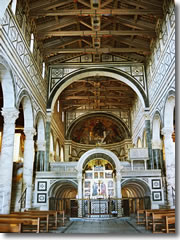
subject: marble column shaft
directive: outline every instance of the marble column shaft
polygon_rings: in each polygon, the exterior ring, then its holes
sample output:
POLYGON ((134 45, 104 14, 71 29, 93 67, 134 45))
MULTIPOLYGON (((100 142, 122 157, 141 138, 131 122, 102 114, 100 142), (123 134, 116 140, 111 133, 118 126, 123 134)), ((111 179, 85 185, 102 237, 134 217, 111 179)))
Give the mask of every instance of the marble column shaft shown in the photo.
POLYGON ((160 149, 154 149, 152 150, 153 154, 154 166, 155 169, 160 169, 160 149))
POLYGON ((83 174, 79 173, 77 178, 78 180, 78 199, 81 199, 79 200, 78 201, 78 217, 83 217, 83 211, 82 206, 83 208, 82 199, 82 175, 83 174))
POLYGON ((173 207, 173 201, 172 192, 172 188, 176 189, 175 188, 175 144, 173 143, 172 136, 173 131, 172 129, 164 128, 162 129, 162 133, 164 136, 165 156, 166 168, 166 172, 167 190, 167 197, 168 205, 171 207, 173 207))
POLYGON ((148 150, 149 160, 148 167, 149 169, 153 169, 153 165, 152 154, 152 150, 151 137, 150 122, 150 120, 145 120, 145 125, 147 136, 147 144, 148 150))
POLYGON ((0 178, 2 190, 1 189, 2 199, 1 208, 2 206, 1 213, 4 214, 9 214, 10 212, 11 197, 12 183, 13 160, 14 146, 15 125, 15 122, 18 117, 19 113, 19 111, 18 110, 14 108, 10 109, 2 109, 2 114, 4 118, 3 132, 2 141, 1 153, 0 166, 1 171, 0 178))
POLYGON ((160 139, 160 135, 159 138, 153 139, 152 144, 152 152, 153 164, 155 169, 162 169, 163 167, 161 156, 162 154, 162 140, 160 139))
POLYGON ((33 138, 35 134, 35 129, 33 128, 31 129, 25 129, 24 131, 25 135, 24 152, 24 157, 23 176, 23 192, 26 188, 26 208, 31 208, 32 202, 32 188, 33 172, 34 154, 34 142, 33 138))
POLYGON ((46 123, 46 129, 45 133, 46 141, 46 153, 44 167, 44 171, 49 171, 49 163, 50 147, 50 137, 51 123, 49 119, 46 123))
POLYGON ((117 194, 117 199, 118 197, 117 204, 117 215, 118 217, 122 217, 122 205, 121 200, 122 196, 121 189, 121 175, 120 171, 117 171, 116 174, 116 180, 117 194))
POLYGON ((44 171, 45 154, 45 150, 46 142, 42 140, 41 141, 39 140, 35 143, 37 144, 37 148, 36 161, 36 171, 44 171))

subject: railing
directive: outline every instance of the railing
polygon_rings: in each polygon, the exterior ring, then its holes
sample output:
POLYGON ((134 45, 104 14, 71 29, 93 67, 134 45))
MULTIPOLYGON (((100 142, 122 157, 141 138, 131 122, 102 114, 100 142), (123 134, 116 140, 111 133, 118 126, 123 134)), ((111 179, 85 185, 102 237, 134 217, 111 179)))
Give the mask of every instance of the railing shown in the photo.
POLYGON ((19 204, 20 202, 20 209, 21 209, 26 207, 26 195, 27 187, 23 192, 18 202, 19 204))
POLYGON ((97 199, 89 199, 91 198, 83 199, 75 199, 65 198, 61 199, 61 198, 50 197, 49 200, 49 209, 52 210, 64 210, 66 215, 70 217, 78 217, 78 211, 79 201, 81 204, 82 212, 82 216, 85 217, 104 217, 108 216, 111 217, 115 217, 117 216, 118 206, 118 202, 120 199, 121 203, 121 206, 122 216, 131 216, 129 215, 134 214, 140 209, 150 209, 151 207, 150 201, 150 197, 138 198, 123 198, 119 199, 115 198, 97 199))

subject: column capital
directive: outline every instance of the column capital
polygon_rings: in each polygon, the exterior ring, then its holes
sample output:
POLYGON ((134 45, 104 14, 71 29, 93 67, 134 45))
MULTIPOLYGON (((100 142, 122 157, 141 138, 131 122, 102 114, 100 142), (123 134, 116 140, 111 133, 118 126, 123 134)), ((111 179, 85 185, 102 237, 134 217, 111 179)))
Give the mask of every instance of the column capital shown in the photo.
POLYGON ((145 111, 144 114, 145 121, 146 120, 150 120, 150 116, 149 112, 145 111))
POLYGON ((54 112, 47 112, 46 114, 46 118, 47 122, 51 122, 52 113, 54 112))
POLYGON ((16 108, 2 108, 2 109, 1 113, 4 118, 4 123, 14 124, 17 118, 18 118, 19 112, 16 108))
POLYGON ((172 137, 173 129, 172 128, 168 128, 164 127, 161 131, 161 134, 164 135, 165 138, 171 138, 172 137))
POLYGON ((44 140, 37 140, 36 143, 37 147, 37 151, 45 151, 46 147, 46 141, 44 140))
POLYGON ((36 130, 33 128, 26 128, 25 130, 24 128, 24 133, 26 137, 26 140, 33 140, 34 135, 36 134, 36 130))
POLYGON ((162 149, 162 142, 159 138, 159 140, 153 140, 152 143, 152 149, 162 149))

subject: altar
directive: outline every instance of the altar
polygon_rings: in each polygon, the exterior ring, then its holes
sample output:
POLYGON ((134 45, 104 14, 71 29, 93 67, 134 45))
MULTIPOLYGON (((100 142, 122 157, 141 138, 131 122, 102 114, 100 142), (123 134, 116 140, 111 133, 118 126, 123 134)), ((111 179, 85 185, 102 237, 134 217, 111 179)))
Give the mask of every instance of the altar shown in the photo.
POLYGON ((107 214, 109 213, 108 209, 109 211, 108 204, 108 200, 92 200, 90 204, 91 204, 90 210, 91 208, 90 214, 96 215, 95 214, 99 215, 103 214, 107 214))

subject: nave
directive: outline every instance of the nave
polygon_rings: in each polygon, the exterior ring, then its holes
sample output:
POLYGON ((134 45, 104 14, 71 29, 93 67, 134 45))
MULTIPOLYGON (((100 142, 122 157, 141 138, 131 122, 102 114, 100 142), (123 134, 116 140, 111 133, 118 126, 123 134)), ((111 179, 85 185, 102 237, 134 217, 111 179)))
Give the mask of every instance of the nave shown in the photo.
POLYGON ((150 231, 146 230, 141 226, 136 225, 135 222, 135 218, 121 218, 123 219, 116 218, 118 219, 102 220, 87 220, 75 221, 69 222, 66 226, 62 228, 63 227, 58 228, 55 232, 57 233, 74 234, 110 234, 122 236, 125 235, 132 235, 141 233, 146 234, 152 234, 150 231))

